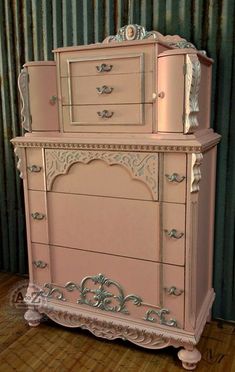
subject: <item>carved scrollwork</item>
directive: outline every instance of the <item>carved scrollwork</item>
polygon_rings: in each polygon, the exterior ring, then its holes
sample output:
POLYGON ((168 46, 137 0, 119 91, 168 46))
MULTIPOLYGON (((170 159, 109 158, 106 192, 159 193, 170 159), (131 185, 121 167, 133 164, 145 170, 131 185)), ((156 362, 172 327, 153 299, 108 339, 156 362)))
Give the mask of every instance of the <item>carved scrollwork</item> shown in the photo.
POLYGON ((63 293, 60 289, 55 287, 50 283, 46 283, 45 285, 44 283, 44 289, 40 291, 39 295, 45 298, 54 298, 61 301, 66 301, 66 299, 63 294, 63 293))
POLYGON ((29 97, 28 78, 28 73, 26 68, 23 68, 18 78, 18 85, 22 102, 22 107, 21 114, 23 118, 22 125, 23 128, 27 131, 31 131, 31 121, 30 108, 29 97))
POLYGON ((191 193, 194 193, 199 191, 199 185, 201 178, 201 172, 200 167, 203 159, 203 155, 201 153, 195 154, 193 152, 192 157, 191 176, 191 190, 190 188, 191 193))
POLYGON ((132 301, 135 305, 140 306, 143 300, 138 296, 133 294, 125 296, 122 288, 120 284, 113 280, 106 278, 103 274, 99 274, 94 276, 88 276, 83 279, 79 286, 72 282, 68 282, 64 287, 69 291, 78 290, 80 294, 80 298, 76 301, 80 304, 84 304, 92 307, 96 307, 102 309, 100 310, 115 312, 121 312, 125 314, 130 314, 125 305, 127 301, 132 301), (98 285, 98 287, 89 288, 89 284, 98 285), (112 288, 113 290, 117 289, 117 294, 114 294, 111 289, 112 288), (117 305, 112 305, 113 300, 117 301, 117 305), (93 294, 93 298, 88 298, 89 294, 93 294))
POLYGON ((149 31, 151 32, 146 31, 145 27, 141 26, 137 24, 129 24, 119 29, 116 35, 111 35, 104 39, 103 43, 118 42, 138 40, 149 39, 149 38, 154 39, 158 41, 174 48, 189 48, 196 49, 194 45, 186 40, 177 35, 169 35, 163 36, 160 32, 156 31, 149 31))
POLYGON ((151 309, 147 310, 147 311, 144 318, 146 321, 155 322, 156 322, 156 317, 159 321, 159 323, 165 325, 173 327, 177 327, 177 321, 174 319, 167 320, 165 317, 165 315, 169 314, 169 309, 159 308, 159 310, 155 310, 151 309), (154 314, 154 318, 153 316, 154 314))
POLYGON ((192 346, 196 344, 196 340, 193 337, 182 334, 180 332, 174 333, 171 331, 161 330, 163 329, 148 330, 143 326, 133 326, 118 322, 105 320, 85 315, 79 312, 71 310, 62 310, 53 305, 46 304, 38 309, 41 313, 46 314, 49 318, 62 325, 73 328, 78 327, 88 330, 96 336, 111 340, 119 338, 126 340, 143 347, 151 349, 157 349, 172 345, 176 347, 183 346, 192 346))
POLYGON ((86 164, 94 160, 102 160, 111 165, 120 165, 128 169, 133 177, 143 182, 148 186, 152 193, 153 199, 157 200, 157 179, 158 157, 157 153, 135 153, 103 151, 90 151, 68 150, 54 150, 48 149, 45 151, 46 163, 47 189, 51 190, 54 179, 59 175, 67 173, 71 165, 78 162, 86 164))
POLYGON ((201 72, 201 68, 199 60, 196 54, 194 55, 186 55, 186 65, 185 88, 185 102, 184 133, 193 133, 198 126, 197 115, 199 111, 199 105, 198 100, 200 84, 201 72))

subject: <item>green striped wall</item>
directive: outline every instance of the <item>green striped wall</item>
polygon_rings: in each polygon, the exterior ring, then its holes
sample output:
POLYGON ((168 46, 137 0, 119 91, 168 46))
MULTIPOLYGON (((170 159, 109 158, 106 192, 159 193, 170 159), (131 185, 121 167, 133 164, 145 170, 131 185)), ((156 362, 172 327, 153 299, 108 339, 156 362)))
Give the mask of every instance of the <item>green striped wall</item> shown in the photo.
POLYGON ((51 50, 55 47, 90 43, 102 41, 107 35, 116 33, 117 29, 128 23, 135 23, 143 25, 149 30, 157 30, 164 34, 179 34, 192 42, 200 49, 205 49, 215 61, 213 73, 212 98, 212 117, 211 124, 218 133, 223 134, 218 153, 218 164, 215 229, 215 259, 214 284, 217 294, 213 316, 235 321, 235 264, 234 260, 235 250, 234 244, 235 174, 235 73, 235 2, 231 0, 136 0, 128 1, 108 0, 0 0, 0 245, 0 270, 21 273, 27 272, 27 262, 25 230, 22 186, 15 167, 15 159, 9 139, 21 134, 19 108, 19 96, 17 88, 17 76, 24 62, 32 60, 49 60, 53 58, 51 50))

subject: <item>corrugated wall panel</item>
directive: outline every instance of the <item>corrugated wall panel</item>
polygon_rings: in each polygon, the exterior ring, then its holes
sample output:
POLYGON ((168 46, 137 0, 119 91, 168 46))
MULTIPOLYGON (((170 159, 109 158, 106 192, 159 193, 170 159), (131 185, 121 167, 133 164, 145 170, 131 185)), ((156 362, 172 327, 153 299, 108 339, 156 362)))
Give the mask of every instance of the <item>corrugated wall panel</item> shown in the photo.
POLYGON ((1 241, 0 258, 0 269, 13 272, 25 273, 27 269, 27 260, 22 186, 16 171, 13 150, 9 142, 10 138, 21 133, 19 107, 19 96, 17 86, 17 77, 23 62, 33 60, 48 60, 53 59, 52 49, 62 46, 84 44, 102 41, 109 34, 115 34, 118 28, 128 23, 142 24, 149 30, 157 30, 164 34, 178 34, 193 42, 200 49, 205 49, 215 62, 213 71, 212 94, 212 109, 211 124, 223 137, 218 152, 218 163, 215 228, 215 268, 214 283, 217 295, 214 311, 216 317, 235 320, 235 250, 234 246, 235 208, 235 108, 234 104, 235 96, 235 6, 234 1, 225 0, 74 0, 0 0, 0 165, 0 237, 1 241))

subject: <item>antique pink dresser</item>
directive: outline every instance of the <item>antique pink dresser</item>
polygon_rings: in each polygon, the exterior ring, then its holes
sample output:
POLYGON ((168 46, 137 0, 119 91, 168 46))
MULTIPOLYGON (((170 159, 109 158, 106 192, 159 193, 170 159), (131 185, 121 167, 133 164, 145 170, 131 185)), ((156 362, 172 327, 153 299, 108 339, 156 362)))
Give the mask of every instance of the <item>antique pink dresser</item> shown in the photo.
POLYGON ((110 339, 120 338, 152 350, 169 346, 184 347, 177 353, 185 369, 194 369, 201 356, 196 347, 210 312, 215 295, 212 285, 214 195, 215 191, 216 147, 220 137, 210 128, 211 59, 179 36, 164 36, 155 31, 149 32, 139 25, 129 25, 120 29, 116 36, 110 36, 101 43, 84 46, 59 48, 55 52, 55 62, 27 62, 19 77, 19 86, 23 103, 23 126, 29 133, 12 140, 18 159, 18 168, 24 184, 30 280, 26 301, 30 307, 24 316, 30 326, 38 326, 43 313, 62 326, 87 328, 96 336, 110 339))

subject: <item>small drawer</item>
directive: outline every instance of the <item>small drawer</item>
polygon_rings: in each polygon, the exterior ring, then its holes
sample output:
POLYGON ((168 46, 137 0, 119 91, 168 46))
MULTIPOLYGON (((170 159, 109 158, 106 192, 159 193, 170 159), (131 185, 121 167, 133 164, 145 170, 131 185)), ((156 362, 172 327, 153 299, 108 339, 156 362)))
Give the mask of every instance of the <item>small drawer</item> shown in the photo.
POLYGON ((39 149, 29 148, 26 151, 27 171, 28 189, 35 190, 45 190, 44 176, 43 157, 43 149, 39 149))
POLYGON ((55 51, 60 60, 60 76, 80 76, 103 75, 108 75, 132 73, 138 73, 144 71, 153 71, 154 65, 154 45, 128 46, 120 46, 112 49, 112 55, 107 55, 107 50, 102 44, 100 49, 98 44, 96 50, 73 50, 67 51, 66 49, 55 51), (96 57, 98 53, 100 57, 96 57))
POLYGON ((72 105, 103 104, 117 104, 140 103, 152 103, 153 81, 152 73, 133 73, 129 74, 122 74, 103 76, 88 76, 61 78, 62 104, 65 105, 72 105))
POLYGON ((29 203, 29 220, 30 226, 31 240, 32 242, 41 243, 48 243, 47 221, 46 206, 46 193, 41 191, 34 191, 30 190, 28 193, 29 203))
POLYGON ((133 320, 134 319, 147 325, 158 325, 160 320, 157 314, 153 312, 162 308, 168 309, 169 313, 165 315, 166 321, 174 318, 179 328, 183 328, 184 314, 184 268, 176 266, 157 263, 90 252, 75 250, 58 246, 50 246, 51 260, 52 288, 55 287, 60 289, 65 299, 74 303, 81 299, 78 306, 84 310, 93 311, 98 311, 104 314, 109 314, 115 317, 133 320), (125 302, 125 297, 131 294, 131 298, 125 302), (110 301, 105 303, 106 295, 110 301), (115 307, 113 311, 109 310, 110 307, 115 307), (85 302, 90 299, 90 305, 85 302), (85 295, 81 296, 81 289, 85 295), (65 285, 70 281, 70 285, 65 285), (98 307, 97 299, 100 304, 98 307), (72 281, 76 286, 72 285, 72 281), (89 291, 93 289, 93 293, 89 291))
POLYGON ((63 106, 63 112, 64 132, 117 132, 121 133, 123 132, 127 133, 136 132, 152 132, 152 104, 141 104, 119 105, 106 105, 95 105, 73 106, 63 106))
POLYGON ((50 260, 49 247, 48 245, 32 243, 31 245, 32 253, 32 262, 28 264, 32 265, 33 277, 33 282, 38 285, 42 286, 46 283, 51 281, 50 270, 50 260))
POLYGON ((184 154, 171 153, 167 154, 165 152, 164 156, 163 173, 163 201, 181 203, 185 203, 186 193, 186 155, 184 154))
POLYGON ((183 204, 163 203, 162 210, 162 216, 163 220, 162 225, 163 229, 162 236, 163 241, 162 244, 162 262, 166 263, 178 265, 184 265, 185 249, 185 205, 183 204))

